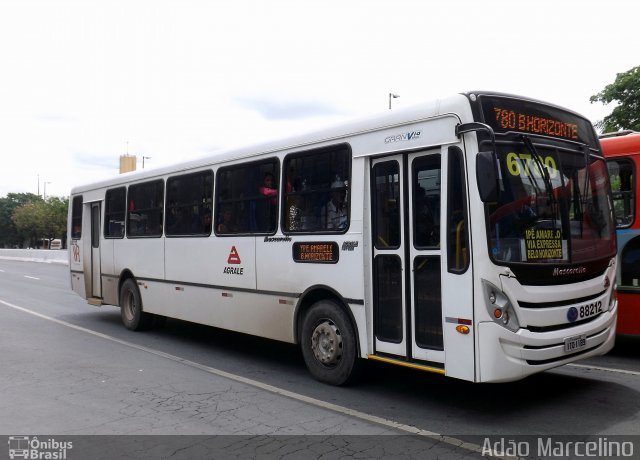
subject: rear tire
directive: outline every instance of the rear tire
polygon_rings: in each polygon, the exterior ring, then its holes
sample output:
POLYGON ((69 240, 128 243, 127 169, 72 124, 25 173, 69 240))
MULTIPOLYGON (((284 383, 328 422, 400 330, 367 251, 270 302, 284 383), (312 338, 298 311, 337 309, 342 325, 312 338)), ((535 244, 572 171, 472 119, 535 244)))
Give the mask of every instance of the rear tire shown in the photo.
POLYGON ((122 321, 125 327, 130 330, 137 331, 144 330, 150 328, 153 322, 153 315, 143 312, 141 297, 136 283, 133 279, 129 278, 122 285, 120 292, 120 304, 122 321))
POLYGON ((350 319, 345 311, 338 306, 333 300, 321 300, 312 305, 303 320, 301 332, 301 344, 303 357, 308 368, 313 377, 322 382, 334 385, 343 385, 353 381, 357 373, 358 363, 356 335, 350 319))

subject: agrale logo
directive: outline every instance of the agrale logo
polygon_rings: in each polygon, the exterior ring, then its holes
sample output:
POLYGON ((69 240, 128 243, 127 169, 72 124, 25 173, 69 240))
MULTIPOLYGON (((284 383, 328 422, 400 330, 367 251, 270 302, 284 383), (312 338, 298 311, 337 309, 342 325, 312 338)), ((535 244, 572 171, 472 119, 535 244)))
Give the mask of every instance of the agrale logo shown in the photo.
POLYGON ((237 266, 242 263, 238 252, 235 246, 232 246, 227 260, 227 264, 236 266, 225 266, 223 270, 223 274, 239 275, 243 275, 244 268, 237 266))

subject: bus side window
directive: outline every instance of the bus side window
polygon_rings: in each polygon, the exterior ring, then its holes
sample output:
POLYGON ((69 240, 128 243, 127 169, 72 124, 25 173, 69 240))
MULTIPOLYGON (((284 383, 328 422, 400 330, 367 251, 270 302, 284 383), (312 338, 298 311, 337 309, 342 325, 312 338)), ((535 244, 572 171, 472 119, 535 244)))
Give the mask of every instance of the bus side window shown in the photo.
POLYGON ((412 167, 413 180, 414 216, 414 244, 417 248, 440 247, 440 225, 441 177, 441 155, 437 155, 428 155, 414 160, 412 167))
POLYGON ((105 197, 105 209, 104 236, 107 238, 123 238, 125 230, 126 196, 126 187, 120 187, 113 189, 107 190, 105 197))
POLYGON ((466 195, 463 155, 462 151, 457 147, 450 147, 448 151, 448 182, 447 237, 448 238, 447 247, 448 271, 452 273, 465 273, 469 265, 469 242, 468 217, 466 195))
POLYGON ((375 219, 373 223, 375 238, 374 244, 377 249, 397 248, 400 244, 401 236, 400 213, 400 196, 399 163, 396 161, 387 161, 375 165, 373 169, 372 180, 372 185, 373 191, 372 196, 373 204, 375 211, 374 215, 375 219))
POLYGON ((165 232, 166 236, 208 236, 211 232, 211 214, 213 194, 213 174, 211 170, 170 177, 167 181, 167 206, 165 232))
POLYGON ((164 197, 164 180, 154 181, 136 184, 129 186, 128 191, 128 199, 130 206, 127 216, 126 232, 128 237, 158 237, 162 236, 164 197))
POLYGON ((82 232, 82 206, 83 200, 82 196, 77 196, 73 198, 72 205, 72 213, 71 222, 72 226, 71 231, 71 239, 80 239, 82 232))
POLYGON ((636 200, 634 188, 636 181, 635 173, 632 160, 625 158, 616 158, 607 160, 607 166, 609 171, 615 217, 618 227, 627 227, 633 224, 635 217, 634 213, 635 209, 635 200, 636 200))
POLYGON ((284 160, 285 182, 284 192, 283 231, 305 233, 324 231, 335 232, 344 232, 349 228, 350 210, 349 197, 350 191, 351 153, 347 145, 337 146, 288 155, 284 160))
POLYGON ((260 162, 244 163, 218 169, 216 180, 217 184, 216 191, 215 228, 217 234, 268 234, 276 231, 279 190, 278 189, 279 178, 278 163, 277 158, 260 162))
POLYGON ((627 288, 632 287, 637 289, 640 288, 640 237, 636 237, 627 243, 621 252, 621 271, 622 275, 621 280, 621 285, 627 288))

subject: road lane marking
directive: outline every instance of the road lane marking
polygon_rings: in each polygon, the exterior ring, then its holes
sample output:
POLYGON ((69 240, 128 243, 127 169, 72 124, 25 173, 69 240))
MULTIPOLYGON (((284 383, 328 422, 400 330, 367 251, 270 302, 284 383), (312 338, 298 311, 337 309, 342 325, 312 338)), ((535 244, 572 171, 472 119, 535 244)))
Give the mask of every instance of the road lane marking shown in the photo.
POLYGON ((624 374, 629 375, 640 376, 640 372, 621 369, 617 369, 598 366, 589 365, 581 364, 571 364, 571 363, 566 365, 566 366, 578 368, 583 369, 589 369, 596 370, 604 372, 608 372, 624 374))
MULTIPOLYGON (((261 382, 188 360, 165 352, 140 345, 54 318, 2 300, 0 298, 0 304, 58 324, 79 331, 132 348, 174 361, 203 371, 221 377, 240 383, 324 409, 329 410, 351 417, 407 433, 424 437, 472 452, 483 454, 483 446, 464 441, 459 439, 397 422, 349 408, 310 397, 261 382)), ((513 459, 517 457, 502 456, 494 454, 489 456, 501 459, 513 459)))
POLYGON ((26 278, 37 280, 40 280, 40 278, 35 277, 27 275, 24 275, 25 279, 26 278))

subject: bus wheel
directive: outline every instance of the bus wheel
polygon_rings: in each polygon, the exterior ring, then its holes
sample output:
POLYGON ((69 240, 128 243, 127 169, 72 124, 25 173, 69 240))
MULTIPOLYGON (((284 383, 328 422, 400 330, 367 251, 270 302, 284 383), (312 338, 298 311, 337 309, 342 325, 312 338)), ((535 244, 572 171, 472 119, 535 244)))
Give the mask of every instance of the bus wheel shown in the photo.
POLYGON ((120 291, 120 300, 121 316, 123 323, 127 329, 136 331, 150 328, 153 318, 150 314, 143 312, 141 297, 136 283, 133 279, 129 278, 123 284, 120 291))
POLYGON ((349 382, 355 375, 357 360, 357 348, 354 330, 347 314, 332 301, 323 300, 315 303, 306 314, 302 324, 301 339, 302 351, 305 362, 313 377, 319 381, 335 385, 341 385, 349 382))

